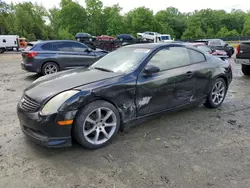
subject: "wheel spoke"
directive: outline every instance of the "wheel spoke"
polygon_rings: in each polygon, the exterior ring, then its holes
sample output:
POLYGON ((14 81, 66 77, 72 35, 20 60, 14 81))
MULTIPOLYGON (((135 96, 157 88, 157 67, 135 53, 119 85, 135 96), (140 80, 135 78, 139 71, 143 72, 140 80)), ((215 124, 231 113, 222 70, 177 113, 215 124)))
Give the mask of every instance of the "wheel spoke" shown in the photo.
POLYGON ((108 127, 112 127, 116 126, 116 123, 105 123, 105 125, 103 126, 108 127))
POLYGON ((113 113, 112 111, 108 111, 108 112, 103 119, 103 120, 105 123, 108 119, 113 113))
POLYGON ((97 123, 92 119, 89 117, 88 118, 87 116, 86 121, 94 125, 97 123))
POLYGON ((84 132, 84 135, 87 136, 92 133, 96 130, 94 126, 92 129, 91 127, 91 129, 84 132))
POLYGON ((219 93, 225 90, 225 88, 223 87, 217 91, 219 92, 219 93))
POLYGON ((94 141, 96 144, 99 138, 100 132, 97 128, 96 133, 94 139, 94 141))
POLYGON ((100 120, 101 120, 101 108, 98 108, 97 111, 97 119, 100 120))
POLYGON ((109 135, 105 129, 103 129, 102 132, 107 139, 109 138, 109 135))

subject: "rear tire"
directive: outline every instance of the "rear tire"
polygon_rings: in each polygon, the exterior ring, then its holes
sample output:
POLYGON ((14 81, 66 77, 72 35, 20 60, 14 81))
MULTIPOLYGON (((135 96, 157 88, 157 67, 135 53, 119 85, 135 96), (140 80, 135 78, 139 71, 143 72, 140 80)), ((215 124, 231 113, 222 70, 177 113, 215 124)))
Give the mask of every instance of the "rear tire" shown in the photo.
POLYGON ((102 147, 108 144, 115 136, 119 130, 120 126, 120 118, 119 113, 115 106, 108 102, 102 100, 98 100, 90 103, 78 112, 74 125, 73 130, 73 136, 79 144, 86 148, 91 149, 97 149, 102 147))
POLYGON ((41 70, 42 75, 45 75, 52 74, 56 73, 60 71, 59 67, 56 63, 52 62, 49 62, 45 63, 42 67, 42 72, 41 70))
POLYGON ((249 76, 250 74, 250 65, 246 65, 242 64, 242 71, 244 75, 249 76))
POLYGON ((218 78, 212 83, 211 88, 208 95, 205 104, 204 102, 204 106, 208 107, 209 108, 218 108, 223 102, 226 96, 227 92, 227 86, 224 79, 222 78, 218 78))

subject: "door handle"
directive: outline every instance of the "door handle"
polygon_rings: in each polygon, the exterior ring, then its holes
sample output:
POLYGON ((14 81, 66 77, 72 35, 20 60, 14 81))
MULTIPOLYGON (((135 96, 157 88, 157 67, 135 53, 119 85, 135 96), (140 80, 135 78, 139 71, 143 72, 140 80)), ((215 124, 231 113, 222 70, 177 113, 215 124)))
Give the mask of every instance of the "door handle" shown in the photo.
POLYGON ((187 78, 188 77, 191 77, 195 74, 193 72, 189 71, 186 73, 187 78))

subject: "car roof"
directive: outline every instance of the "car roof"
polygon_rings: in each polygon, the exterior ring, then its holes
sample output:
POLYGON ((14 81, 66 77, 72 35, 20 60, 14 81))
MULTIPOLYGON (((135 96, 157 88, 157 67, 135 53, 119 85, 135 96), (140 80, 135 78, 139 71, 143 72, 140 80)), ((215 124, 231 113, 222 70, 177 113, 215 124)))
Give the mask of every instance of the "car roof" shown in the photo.
POLYGON ((77 42, 79 41, 71 40, 45 40, 43 41, 36 41, 36 43, 43 44, 47 43, 60 42, 77 42))
POLYGON ((125 46, 125 48, 143 48, 150 49, 154 49, 165 46, 172 46, 172 45, 184 47, 184 46, 186 46, 181 43, 177 43, 173 42, 172 44, 172 42, 170 43, 165 44, 167 43, 144 43, 129 45, 125 46))
POLYGON ((188 43, 188 45, 197 46, 208 46, 204 43, 200 42, 201 43, 198 42, 196 43, 188 43))

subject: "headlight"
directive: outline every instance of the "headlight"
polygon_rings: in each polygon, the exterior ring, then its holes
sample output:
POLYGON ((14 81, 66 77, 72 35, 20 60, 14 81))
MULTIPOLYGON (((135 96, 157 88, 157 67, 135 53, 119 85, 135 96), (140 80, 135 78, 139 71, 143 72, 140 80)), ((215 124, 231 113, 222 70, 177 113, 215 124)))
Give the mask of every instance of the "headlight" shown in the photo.
POLYGON ((57 112, 61 105, 71 97, 78 93, 80 91, 74 90, 69 90, 71 91, 66 91, 59 94, 54 97, 47 102, 43 108, 41 112, 42 115, 50 115, 56 113, 57 113, 57 112))

